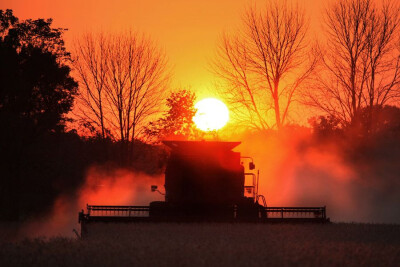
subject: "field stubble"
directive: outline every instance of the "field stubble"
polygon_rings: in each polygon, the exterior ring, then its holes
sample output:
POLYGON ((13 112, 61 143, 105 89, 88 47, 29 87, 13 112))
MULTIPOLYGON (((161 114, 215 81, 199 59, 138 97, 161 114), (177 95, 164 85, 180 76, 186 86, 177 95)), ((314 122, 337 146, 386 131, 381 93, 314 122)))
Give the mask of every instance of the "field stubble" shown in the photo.
POLYGON ((309 266, 400 266, 400 225, 348 224, 330 224, 322 225, 316 224, 300 225, 284 224, 280 225, 258 224, 224 224, 210 223, 178 224, 166 223, 164 224, 101 224, 91 225, 89 229, 90 237, 84 240, 62 237, 27 239, 10 242, 2 238, 0 242, 0 266, 126 266, 130 265, 139 266, 290 266, 296 265, 309 266))

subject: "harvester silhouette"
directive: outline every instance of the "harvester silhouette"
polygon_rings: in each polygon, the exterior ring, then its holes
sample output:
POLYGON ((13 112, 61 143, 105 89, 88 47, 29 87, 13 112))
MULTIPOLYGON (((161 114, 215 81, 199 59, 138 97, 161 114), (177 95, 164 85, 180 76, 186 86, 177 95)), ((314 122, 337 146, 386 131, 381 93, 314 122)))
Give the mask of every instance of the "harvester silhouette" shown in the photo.
MULTIPOLYGON (((151 202, 149 206, 109 206, 87 205, 87 212, 81 211, 79 215, 79 221, 81 225, 81 235, 85 236, 89 225, 98 222, 197 222, 201 221, 218 222, 316 222, 320 223, 329 222, 325 207, 268 207, 264 196, 258 193, 259 174, 254 172, 255 166, 252 157, 241 157, 240 153, 231 150, 241 143, 239 142, 201 141, 164 141, 163 143, 172 150, 165 171, 165 201, 159 201, 151 202), (243 163, 244 161, 249 162, 246 169, 243 163)), ((154 184, 150 190, 164 194, 154 184)))

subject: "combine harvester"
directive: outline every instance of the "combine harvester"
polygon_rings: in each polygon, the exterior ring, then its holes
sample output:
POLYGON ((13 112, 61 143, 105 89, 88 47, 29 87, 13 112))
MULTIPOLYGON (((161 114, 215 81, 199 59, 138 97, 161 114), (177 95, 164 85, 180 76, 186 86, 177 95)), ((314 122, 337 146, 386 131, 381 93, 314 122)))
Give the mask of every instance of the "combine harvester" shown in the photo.
MULTIPOLYGON (((259 180, 259 173, 254 173, 255 166, 251 157, 241 157, 240 153, 231 151, 241 143, 239 142, 199 141, 163 141, 172 150, 165 171, 165 201, 159 201, 151 202, 149 206, 110 206, 88 205, 86 214, 83 210, 79 213, 79 221, 81 225, 81 234, 83 238, 87 234, 89 225, 99 222, 258 222, 262 223, 285 222, 307 222, 324 223, 329 222, 325 207, 268 207, 264 196, 259 194, 258 190, 259 180), (243 160, 250 161, 246 171, 243 162, 243 160)), ((151 186, 152 191, 161 193, 156 186, 151 186)))

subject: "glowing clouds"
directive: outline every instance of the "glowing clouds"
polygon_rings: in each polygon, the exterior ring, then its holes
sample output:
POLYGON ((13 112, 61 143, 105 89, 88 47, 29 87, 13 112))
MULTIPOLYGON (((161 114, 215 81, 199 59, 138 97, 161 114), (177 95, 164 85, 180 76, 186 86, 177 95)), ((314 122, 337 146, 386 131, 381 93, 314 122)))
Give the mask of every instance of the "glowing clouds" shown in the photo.
POLYGON ((206 98, 196 103, 194 107, 198 110, 193 118, 194 123, 195 123, 197 128, 204 131, 212 131, 220 129, 225 126, 229 119, 229 113, 228 109, 225 104, 221 101, 217 99, 213 98, 206 98))

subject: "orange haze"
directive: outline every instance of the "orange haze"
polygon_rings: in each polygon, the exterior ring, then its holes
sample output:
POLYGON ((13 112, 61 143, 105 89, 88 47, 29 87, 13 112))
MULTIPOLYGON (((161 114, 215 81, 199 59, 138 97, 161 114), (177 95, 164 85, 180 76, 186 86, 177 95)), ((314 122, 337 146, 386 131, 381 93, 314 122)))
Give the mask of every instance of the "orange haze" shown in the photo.
POLYGON ((32 237, 49 237, 61 235, 66 236, 73 236, 72 229, 80 229, 78 222, 78 211, 86 208, 86 204, 97 205, 147 205, 153 201, 164 201, 164 196, 150 191, 150 185, 157 185, 162 191, 164 180, 162 175, 154 176, 149 176, 145 174, 134 172, 128 170, 103 166, 93 166, 87 170, 84 184, 73 194, 59 196, 54 203, 52 209, 48 215, 37 218, 32 221, 26 223, 21 229, 18 236, 19 238, 32 237))

